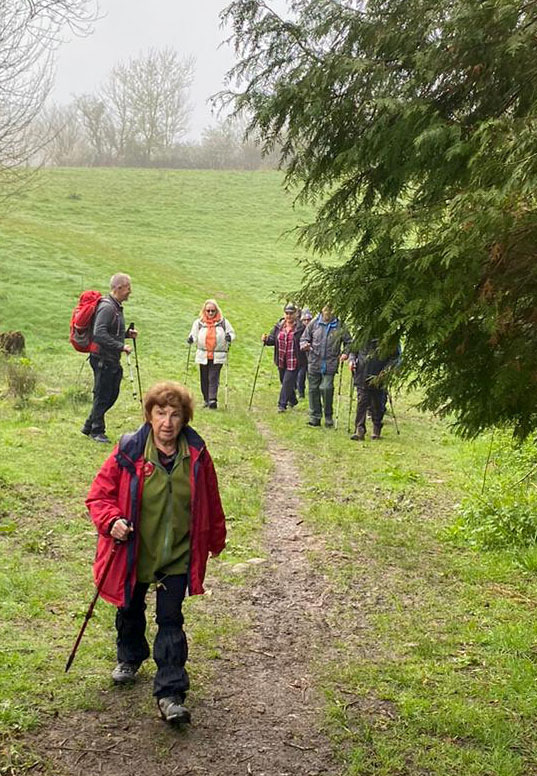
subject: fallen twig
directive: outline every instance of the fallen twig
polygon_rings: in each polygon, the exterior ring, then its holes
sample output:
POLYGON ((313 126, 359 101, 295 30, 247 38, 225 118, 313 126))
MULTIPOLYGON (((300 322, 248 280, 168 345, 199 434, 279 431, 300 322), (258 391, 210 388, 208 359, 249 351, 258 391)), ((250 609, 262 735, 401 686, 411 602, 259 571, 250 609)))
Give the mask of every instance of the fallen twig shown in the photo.
POLYGON ((318 751, 313 747, 304 747, 300 745, 292 743, 293 742, 283 741, 284 745, 294 748, 301 751, 318 751))
POLYGON ((260 654, 270 658, 275 659, 276 656, 273 654, 262 650, 258 650, 253 648, 249 648, 248 651, 258 654, 260 654))

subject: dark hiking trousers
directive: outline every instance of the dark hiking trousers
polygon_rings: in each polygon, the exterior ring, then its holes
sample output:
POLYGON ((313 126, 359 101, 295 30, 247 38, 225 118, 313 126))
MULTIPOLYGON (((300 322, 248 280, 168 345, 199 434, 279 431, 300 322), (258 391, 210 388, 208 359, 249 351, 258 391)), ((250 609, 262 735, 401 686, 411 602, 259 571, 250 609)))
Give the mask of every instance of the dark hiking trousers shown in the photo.
POLYGON ((220 372, 222 368, 223 364, 215 364, 213 360, 209 359, 207 364, 200 364, 200 382, 201 390, 205 403, 208 404, 212 403, 216 404, 219 385, 220 372))
POLYGON ((324 409, 325 418, 331 419, 333 414, 334 374, 325 374, 308 372, 309 398, 310 420, 316 423, 320 423, 324 409))
POLYGON ((285 409, 289 406, 295 406, 298 402, 295 391, 297 370, 290 370, 282 368, 279 368, 279 373, 281 388, 278 403, 278 408, 285 409))
POLYGON ((297 384, 296 386, 299 397, 304 398, 305 394, 306 379, 307 371, 307 365, 298 368, 297 373, 297 384))
POLYGON ((93 403, 91 411, 84 424, 84 432, 94 435, 105 433, 105 414, 114 404, 118 398, 123 372, 120 363, 108 362, 92 354, 89 359, 94 374, 93 403))
POLYGON ((368 387, 361 388, 357 386, 357 407, 355 421, 355 432, 361 434, 366 434, 366 419, 368 410, 370 411, 374 432, 380 434, 383 424, 383 419, 385 408, 385 390, 380 388, 368 387))
MULTIPOLYGON (((157 666, 153 694, 157 698, 174 696, 183 700, 189 688, 189 678, 185 666, 188 655, 188 647, 183 625, 182 605, 187 587, 187 574, 163 576, 157 586, 156 597, 156 621, 158 628, 153 647, 153 657, 157 666)), ((117 661, 140 665, 150 655, 149 646, 145 634, 146 622, 145 611, 146 607, 145 599, 149 584, 137 582, 129 606, 125 608, 118 608, 116 614, 117 646, 117 661)))

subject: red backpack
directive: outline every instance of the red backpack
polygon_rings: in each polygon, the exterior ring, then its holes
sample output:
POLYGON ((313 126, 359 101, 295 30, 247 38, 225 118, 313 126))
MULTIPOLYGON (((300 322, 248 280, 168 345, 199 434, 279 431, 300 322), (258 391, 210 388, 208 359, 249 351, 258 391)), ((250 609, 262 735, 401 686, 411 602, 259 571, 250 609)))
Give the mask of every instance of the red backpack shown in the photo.
POLYGON ((102 298, 102 294, 97 291, 89 290, 82 293, 79 298, 77 306, 73 309, 70 324, 70 343, 77 351, 95 353, 99 352, 99 346, 92 341, 93 326, 93 322, 96 310, 99 303, 102 298))

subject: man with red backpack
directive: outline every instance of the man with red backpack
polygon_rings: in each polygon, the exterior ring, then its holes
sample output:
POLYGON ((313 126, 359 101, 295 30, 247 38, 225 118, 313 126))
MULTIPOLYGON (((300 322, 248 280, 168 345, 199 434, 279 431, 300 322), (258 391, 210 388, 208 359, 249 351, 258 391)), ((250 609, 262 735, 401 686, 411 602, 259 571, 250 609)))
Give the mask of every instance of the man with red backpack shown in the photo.
POLYGON ((110 279, 110 294, 99 301, 95 313, 91 338, 92 343, 89 360, 94 373, 93 404, 91 411, 80 432, 99 443, 109 443, 110 441, 105 432, 105 414, 114 404, 118 397, 123 373, 120 361, 122 351, 130 355, 131 346, 125 344, 125 338, 134 338, 138 335, 135 329, 125 330, 125 324, 122 303, 128 299, 131 292, 131 281, 129 276, 123 273, 117 273, 110 279))

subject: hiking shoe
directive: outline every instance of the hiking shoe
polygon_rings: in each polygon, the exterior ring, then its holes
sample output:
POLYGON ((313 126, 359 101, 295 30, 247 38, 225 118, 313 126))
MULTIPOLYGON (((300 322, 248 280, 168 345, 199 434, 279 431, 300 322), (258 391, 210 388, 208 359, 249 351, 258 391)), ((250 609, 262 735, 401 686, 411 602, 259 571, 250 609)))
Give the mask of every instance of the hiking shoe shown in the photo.
POLYGON ((309 420, 307 423, 308 426, 316 427, 320 427, 320 421, 314 420, 309 420))
POLYGON ((216 410, 217 408, 217 401, 215 400, 211 400, 208 405, 209 409, 216 410))
POLYGON ((332 427, 334 426, 334 422, 332 418, 330 417, 326 417, 325 420, 325 426, 328 427, 332 427))
POLYGON ((99 443, 110 444, 111 440, 107 437, 105 433, 101 433, 99 434, 90 434, 90 438, 94 441, 99 443))
POLYGON ((380 433, 372 433, 371 438, 373 440, 380 440, 380 433))
POLYGON ((87 429, 86 427, 82 427, 80 430, 81 433, 86 436, 90 436, 91 434, 91 429, 87 429))
POLYGON ((362 433, 355 433, 350 436, 350 438, 351 440, 356 441, 364 441, 365 437, 366 436, 362 433))
POLYGON ((157 702, 159 711, 162 719, 169 723, 189 723, 191 719, 190 713, 183 703, 181 699, 174 697, 159 698, 157 702))
POLYGON ((278 412, 281 413, 286 412, 286 407, 278 407, 278 412))
POLYGON ((135 676, 139 667, 136 663, 122 662, 118 662, 111 675, 113 680, 116 684, 127 684, 135 681, 135 676))

